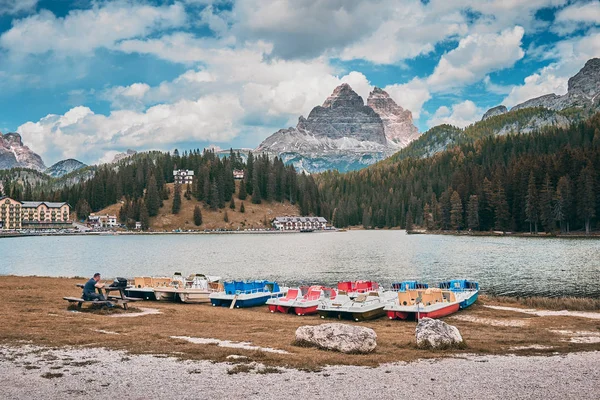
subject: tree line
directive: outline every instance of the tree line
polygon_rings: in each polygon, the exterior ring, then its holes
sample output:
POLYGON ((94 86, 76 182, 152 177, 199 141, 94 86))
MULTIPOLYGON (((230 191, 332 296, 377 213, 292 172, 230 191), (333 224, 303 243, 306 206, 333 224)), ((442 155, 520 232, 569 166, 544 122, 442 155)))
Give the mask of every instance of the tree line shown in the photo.
POLYGON ((532 232, 566 232, 577 230, 588 232, 599 227, 600 215, 600 113, 585 121, 574 124, 567 128, 551 128, 529 134, 517 134, 502 136, 488 136, 476 141, 461 144, 428 158, 394 157, 363 170, 344 174, 329 172, 320 175, 317 180, 321 197, 323 216, 331 218, 336 226, 362 225, 368 228, 401 227, 410 229, 415 224, 431 230, 460 230, 532 232))

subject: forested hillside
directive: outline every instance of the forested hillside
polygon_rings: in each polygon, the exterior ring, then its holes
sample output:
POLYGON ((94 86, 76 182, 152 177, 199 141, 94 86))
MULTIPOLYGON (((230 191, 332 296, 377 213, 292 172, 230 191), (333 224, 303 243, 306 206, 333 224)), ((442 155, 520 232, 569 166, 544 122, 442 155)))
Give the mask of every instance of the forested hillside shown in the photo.
MULTIPOLYGON (((344 174, 329 172, 318 176, 318 184, 321 195, 323 216, 331 218, 336 226, 361 225, 368 227, 411 227, 414 223, 429 229, 458 229, 516 231, 590 230, 599 226, 600 206, 600 113, 586 121, 574 124, 566 128, 548 128, 540 132, 499 136, 485 136, 479 140, 466 142, 428 158, 408 156, 401 152, 392 158, 360 171, 344 174)), ((473 133, 467 129, 460 134, 468 137, 473 133)), ((485 126, 495 123, 493 118, 484 122, 485 126)), ((437 129, 450 131, 451 127, 443 126, 437 129)))
POLYGON ((304 215, 320 213, 319 194, 313 177, 296 173, 293 167, 284 165, 279 158, 270 159, 265 155, 254 157, 251 153, 245 163, 238 153, 231 152, 229 156, 221 158, 211 151, 194 151, 180 154, 175 150, 174 154, 158 152, 141 153, 116 163, 99 166, 94 176, 89 180, 55 189, 44 185, 32 186, 17 180, 10 180, 8 174, 4 177, 3 186, 6 194, 18 200, 31 199, 54 201, 65 201, 74 206, 79 218, 85 218, 91 212, 97 211, 124 199, 124 205, 121 215, 121 220, 144 220, 146 215, 150 217, 156 216, 164 200, 174 196, 173 200, 181 196, 194 197, 212 209, 221 209, 229 205, 234 195, 241 200, 247 199, 253 203, 288 201, 299 206, 300 212, 304 215), (195 172, 194 185, 176 185, 173 191, 167 189, 166 184, 174 181, 173 169, 189 169, 195 172), (245 169, 245 176, 236 194, 236 187, 232 173, 233 169, 245 169))

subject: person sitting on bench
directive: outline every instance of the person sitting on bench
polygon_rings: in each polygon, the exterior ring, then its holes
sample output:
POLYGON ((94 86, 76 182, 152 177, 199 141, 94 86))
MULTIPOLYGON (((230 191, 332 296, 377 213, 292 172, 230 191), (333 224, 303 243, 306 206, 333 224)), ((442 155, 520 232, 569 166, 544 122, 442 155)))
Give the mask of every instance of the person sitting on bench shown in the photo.
POLYGON ((100 273, 95 273, 93 277, 84 285, 83 291, 82 298, 87 301, 107 301, 104 295, 100 293, 96 293, 96 288, 100 289, 104 287, 104 284, 99 282, 101 277, 100 273))

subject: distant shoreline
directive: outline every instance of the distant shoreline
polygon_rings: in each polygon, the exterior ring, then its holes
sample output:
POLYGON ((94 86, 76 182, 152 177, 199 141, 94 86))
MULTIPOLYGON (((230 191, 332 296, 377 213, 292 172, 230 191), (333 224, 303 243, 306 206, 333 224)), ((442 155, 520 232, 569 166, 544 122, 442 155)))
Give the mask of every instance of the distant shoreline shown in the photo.
POLYGON ((66 233, 52 233, 48 232, 44 233, 12 233, 4 234, 0 233, 0 238, 40 237, 41 236, 123 236, 146 235, 213 235, 236 234, 291 234, 300 233, 304 234, 309 233, 324 233, 339 232, 336 228, 335 230, 317 230, 310 232, 303 232, 295 230, 291 231, 268 230, 258 231, 239 231, 235 230, 229 231, 192 231, 170 232, 148 231, 142 232, 120 231, 92 232, 66 233))
POLYGON ((589 234, 581 233, 580 232, 574 233, 546 234, 544 231, 537 234, 533 234, 525 232, 519 232, 483 231, 447 231, 437 230, 433 231, 416 229, 414 230, 407 231, 407 234, 412 235, 444 235, 451 236, 474 237, 508 237, 531 238, 543 238, 547 239, 554 238, 559 238, 563 239, 567 238, 580 239, 600 239, 600 232, 593 232, 589 234))

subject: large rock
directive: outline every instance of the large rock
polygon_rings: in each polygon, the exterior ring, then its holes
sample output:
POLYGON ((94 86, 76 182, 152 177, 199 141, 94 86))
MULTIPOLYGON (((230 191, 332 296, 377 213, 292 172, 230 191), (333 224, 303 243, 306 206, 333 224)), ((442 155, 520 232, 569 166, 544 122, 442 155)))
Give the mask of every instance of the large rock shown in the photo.
POLYGON ((443 349, 460 346, 464 343, 461 335, 458 329, 454 326, 445 323, 439 320, 428 318, 422 318, 419 322, 416 328, 416 336, 417 346, 420 348, 443 349))
POLYGON ((504 114, 508 112, 507 108, 503 105, 500 105, 489 109, 483 116, 481 120, 483 121, 495 116, 504 114))
POLYGON ((377 336, 373 329, 358 326, 336 323, 329 323, 325 324, 312 326, 301 326, 296 331, 296 341, 301 344, 305 344, 317 347, 323 349, 337 351, 345 353, 371 353, 376 347, 376 342, 377 336))

